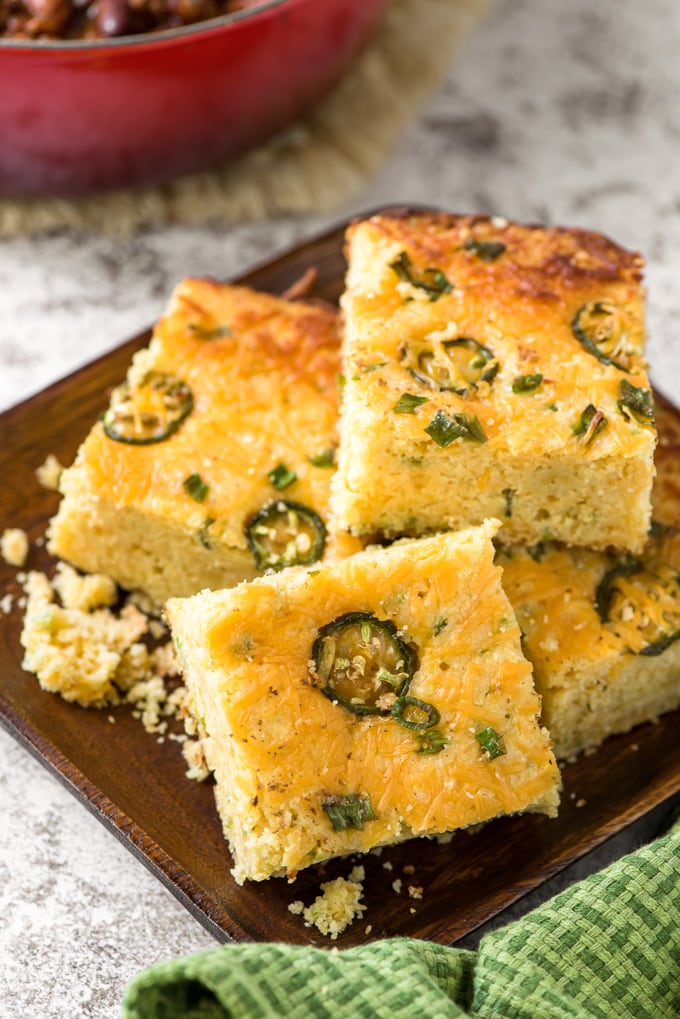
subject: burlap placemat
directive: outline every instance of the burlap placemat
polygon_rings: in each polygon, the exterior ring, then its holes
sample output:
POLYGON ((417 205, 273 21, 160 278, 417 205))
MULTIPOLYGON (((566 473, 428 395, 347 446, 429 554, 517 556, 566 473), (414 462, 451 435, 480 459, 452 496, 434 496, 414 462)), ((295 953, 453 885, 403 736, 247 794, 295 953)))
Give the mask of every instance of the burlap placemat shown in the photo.
POLYGON ((358 192, 386 157, 406 123, 444 77, 457 50, 487 11, 491 0, 393 0, 379 32, 334 91, 305 118, 264 145, 220 168, 181 177, 158 187, 118 191, 82 198, 0 198, 0 238, 33 235, 67 229, 127 234, 141 228, 170 224, 217 225, 283 214, 330 211, 358 192))

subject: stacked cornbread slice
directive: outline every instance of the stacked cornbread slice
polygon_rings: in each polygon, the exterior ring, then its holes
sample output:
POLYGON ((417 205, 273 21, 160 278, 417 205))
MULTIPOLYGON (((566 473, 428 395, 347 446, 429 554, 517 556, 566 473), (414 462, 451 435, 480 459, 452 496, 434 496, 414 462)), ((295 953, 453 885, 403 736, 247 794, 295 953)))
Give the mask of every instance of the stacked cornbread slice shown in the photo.
POLYGON ((610 734, 622 732, 680 706, 680 429, 676 416, 662 406, 657 409, 658 432, 657 475, 653 492, 654 521, 642 555, 610 554, 548 542, 502 549, 497 558, 503 568, 503 584, 515 610, 523 635, 523 650, 534 666, 534 678, 542 699, 542 717, 553 738, 556 754, 564 758, 600 744, 610 734))
POLYGON ((559 775, 546 733, 537 724, 539 705, 512 610, 500 584, 500 568, 493 563, 492 523, 481 527, 375 549, 309 570, 289 570, 226 590, 168 602, 167 610, 195 712, 206 732, 206 757, 217 778, 217 803, 235 859, 235 878, 259 880, 277 874, 291 874, 317 861, 421 835, 434 835, 526 809, 555 814, 559 775))
POLYGON ((275 567, 316 562, 328 549, 328 498, 337 437, 339 342, 336 313, 331 306, 282 299, 240 287, 225 286, 208 279, 188 279, 177 287, 167 312, 156 327, 149 347, 136 354, 125 383, 113 392, 109 407, 82 445, 75 464, 62 475, 62 505, 51 525, 50 550, 86 571, 106 573, 127 589, 141 589, 160 605, 170 596, 190 595, 204 587, 226 587, 275 567))
POLYGON ((547 536, 581 546, 641 550, 649 527, 655 439, 643 351, 643 306, 641 259, 596 234, 584 231, 524 226, 481 217, 434 215, 374 216, 349 230, 347 288, 342 300, 345 328, 342 442, 333 506, 339 524, 357 534, 402 535, 466 526, 494 515, 502 520, 501 542, 535 542, 547 536))

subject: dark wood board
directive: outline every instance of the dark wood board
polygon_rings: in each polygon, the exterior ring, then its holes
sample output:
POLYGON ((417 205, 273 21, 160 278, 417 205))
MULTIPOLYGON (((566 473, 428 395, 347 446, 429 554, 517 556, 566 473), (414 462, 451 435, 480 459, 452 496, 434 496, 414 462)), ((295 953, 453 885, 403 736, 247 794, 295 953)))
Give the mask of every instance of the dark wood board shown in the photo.
MULTIPOLYGON (((115 709, 115 725, 108 722, 108 712, 81 709, 47 693, 21 667, 21 609, 0 617, 0 721, 32 752, 131 850, 219 940, 279 940, 297 943, 330 944, 314 928, 309 929, 286 908, 295 899, 312 902, 321 881, 350 872, 346 859, 302 872, 292 885, 281 879, 238 887, 230 876, 231 860, 217 820, 211 785, 188 781, 177 744, 149 736, 126 708, 115 709)), ((562 807, 555 821, 538 815, 496 820, 474 834, 458 833, 447 846, 420 839, 364 858, 366 914, 338 939, 337 945, 350 945, 385 936, 414 936, 451 944, 680 790, 679 711, 622 736, 609 739, 596 753, 565 766, 562 807), (423 886, 423 899, 409 899, 407 884, 423 886), (398 895, 391 886, 396 877, 403 879, 404 891, 398 895), (415 866, 414 874, 403 874, 405 865, 415 866)), ((68 464, 95 417, 105 408, 111 387, 123 379, 132 353, 149 340, 146 332, 0 416, 0 526, 24 527, 33 541, 28 568, 48 569, 49 557, 35 544, 57 506, 58 496, 39 487, 34 471, 51 452, 68 464)), ((241 282, 274 292, 281 292, 312 265, 319 271, 316 295, 335 301, 340 293, 344 269, 341 226, 248 273, 241 282)), ((0 596, 9 591, 21 595, 15 570, 0 562, 0 596)))

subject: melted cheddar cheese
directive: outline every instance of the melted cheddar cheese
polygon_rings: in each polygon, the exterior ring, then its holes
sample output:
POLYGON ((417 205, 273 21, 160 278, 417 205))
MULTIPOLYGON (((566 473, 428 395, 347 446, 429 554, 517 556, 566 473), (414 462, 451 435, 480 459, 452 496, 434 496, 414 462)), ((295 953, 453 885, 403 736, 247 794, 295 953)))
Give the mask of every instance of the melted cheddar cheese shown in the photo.
POLYGON ((206 732, 208 760, 215 772, 217 802, 234 858, 236 879, 261 879, 284 872, 290 874, 320 859, 475 824, 500 814, 533 809, 554 812, 559 776, 547 737, 536 722, 540 705, 532 686, 531 669, 520 652, 519 631, 493 565, 491 526, 367 551, 310 571, 294 570, 217 593, 204 592, 188 600, 170 600, 167 611, 195 712, 206 732), (438 752, 422 755, 417 735, 388 715, 358 715, 322 693, 311 659, 315 638, 323 625, 356 610, 390 620, 417 652, 418 666, 407 695, 434 706, 440 716, 436 727, 443 742, 438 752), (322 806, 327 797, 367 796, 375 816, 361 827, 335 832, 322 806), (476 736, 491 727, 502 741, 505 752, 491 761, 476 736))
POLYGON ((166 315, 156 324, 150 346, 136 355, 128 376, 127 388, 136 394, 135 416, 159 414, 158 394, 144 382, 148 377, 177 379, 190 391, 193 407, 165 440, 142 444, 114 440, 101 421, 95 424, 79 452, 75 465, 63 475, 61 485, 65 498, 52 527, 51 550, 84 569, 106 572, 127 587, 142 587, 159 602, 172 594, 190 594, 204 586, 221 586, 253 576, 258 572, 247 544, 246 523, 262 507, 281 497, 310 508, 326 523, 332 460, 337 440, 339 345, 335 310, 324 305, 290 301, 205 279, 188 279, 177 287, 166 315), (295 479, 280 492, 268 476, 282 463, 295 479), (207 489, 201 500, 192 497, 186 484, 193 475, 207 489))

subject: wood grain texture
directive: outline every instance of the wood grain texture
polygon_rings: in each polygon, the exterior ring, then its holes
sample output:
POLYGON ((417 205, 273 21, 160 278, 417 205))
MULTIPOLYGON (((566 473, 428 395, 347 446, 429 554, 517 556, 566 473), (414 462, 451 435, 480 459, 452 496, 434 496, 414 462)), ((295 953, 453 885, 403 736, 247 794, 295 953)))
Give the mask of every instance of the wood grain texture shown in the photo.
MULTIPOLYGON (((301 898, 307 905, 318 893, 320 881, 349 873, 347 859, 303 871, 293 885, 281 880, 238 887, 230 876, 231 860, 219 826, 210 785, 187 781, 178 744, 150 737, 126 707, 107 712, 81 709, 41 690, 34 677, 21 670, 21 610, 15 605, 21 591, 15 570, 0 561, 0 591, 15 594, 13 612, 0 617, 0 720, 132 851, 219 940, 276 940, 329 945, 328 941, 288 911, 289 902, 301 898)), ((366 916, 340 936, 337 945, 351 945, 386 936, 411 936, 452 943, 680 790, 679 711, 623 736, 611 738, 596 753, 565 766, 562 808, 555 821, 540 815, 496 820, 474 834, 458 833, 445 845, 418 839, 364 859, 366 916), (410 899, 407 885, 423 887, 423 899, 410 899), (398 895, 391 885, 399 877, 404 888, 398 895)), ((0 416, 0 526, 24 527, 32 541, 28 568, 52 569, 44 549, 35 545, 57 507, 58 496, 39 487, 34 471, 51 452, 68 464, 92 422, 107 404, 109 390, 123 379, 132 353, 149 340, 147 332, 0 416)), ((250 272, 241 282, 280 294, 313 265, 319 270, 315 295, 334 302, 340 294, 344 270, 341 227, 250 272)))

